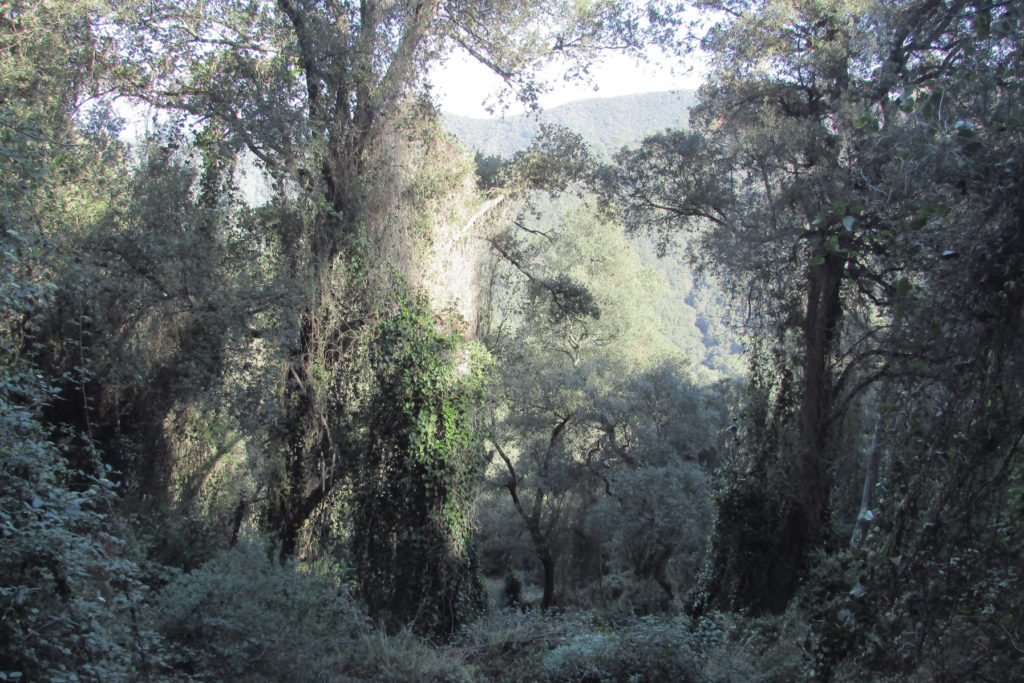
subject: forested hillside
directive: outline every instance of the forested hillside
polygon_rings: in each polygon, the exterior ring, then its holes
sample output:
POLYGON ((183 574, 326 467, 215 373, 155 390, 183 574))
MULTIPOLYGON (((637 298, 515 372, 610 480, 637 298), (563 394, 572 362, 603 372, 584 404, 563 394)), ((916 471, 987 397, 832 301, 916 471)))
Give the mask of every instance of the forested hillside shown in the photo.
POLYGON ((480 119, 450 115, 444 115, 444 125, 471 150, 487 156, 510 157, 516 152, 527 148, 540 129, 541 123, 568 128, 580 135, 597 155, 609 155, 624 145, 637 142, 646 135, 670 128, 686 127, 688 111, 695 101, 695 93, 688 91, 673 91, 613 97, 587 99, 566 104, 533 114, 525 114, 488 119, 480 119))
POLYGON ((847 2, 404 1, 14 0, 0 10, 0 680, 315 681, 1010 680, 1024 677, 1024 397, 1021 332, 1024 297, 1023 10, 1018 3, 862 0, 847 2), (429 71, 455 50, 470 55, 505 80, 508 96, 534 105, 548 75, 583 80, 605 50, 646 55, 652 47, 684 63, 700 47, 711 66, 699 94, 578 104, 491 157, 454 137, 430 96, 429 71), (148 121, 144 139, 124 141, 125 116, 148 121))
MULTIPOLYGON (((591 155, 607 159, 623 145, 636 145, 648 134, 685 126, 689 110, 695 100, 693 92, 672 92, 585 100, 540 112, 538 116, 485 119, 474 119, 445 116, 444 124, 460 142, 475 154, 481 184, 499 182, 501 169, 516 153, 528 149, 544 126, 568 131, 582 139, 591 155)), ((651 289, 651 304, 663 333, 690 362, 715 376, 742 374, 742 361, 736 332, 727 328, 730 309, 719 284, 705 274, 695 278, 693 263, 679 256, 677 243, 634 232, 629 243, 620 247, 635 252, 640 261, 664 278, 667 290, 651 289)), ((560 216, 585 204, 586 193, 571 193, 553 202, 534 199, 536 219, 543 224, 559 222, 560 216)))

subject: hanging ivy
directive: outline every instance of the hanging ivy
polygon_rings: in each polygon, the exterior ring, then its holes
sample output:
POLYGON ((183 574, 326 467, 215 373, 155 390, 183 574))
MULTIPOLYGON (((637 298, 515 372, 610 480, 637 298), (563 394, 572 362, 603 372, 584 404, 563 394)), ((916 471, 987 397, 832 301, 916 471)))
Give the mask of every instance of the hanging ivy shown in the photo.
POLYGON ((475 418, 486 388, 487 353, 482 348, 453 335, 438 333, 432 314, 424 301, 403 297, 396 312, 381 321, 371 358, 377 392, 366 408, 365 422, 370 432, 358 466, 353 535, 353 553, 360 592, 372 615, 393 630, 410 623, 419 632, 442 637, 451 633, 482 606, 482 590, 478 579, 472 539, 472 505, 484 463, 482 440, 475 418))

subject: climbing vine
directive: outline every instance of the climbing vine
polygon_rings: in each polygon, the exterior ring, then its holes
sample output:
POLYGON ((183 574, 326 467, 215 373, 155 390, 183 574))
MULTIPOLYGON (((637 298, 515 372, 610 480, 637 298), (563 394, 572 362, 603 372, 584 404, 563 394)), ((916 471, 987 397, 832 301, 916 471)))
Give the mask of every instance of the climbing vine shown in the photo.
POLYGON ((410 623, 421 632, 439 636, 448 635, 483 605, 472 539, 472 504, 484 464, 483 447, 476 415, 485 395, 488 357, 482 348, 455 335, 439 332, 426 302, 412 297, 400 297, 397 310, 382 318, 370 357, 378 392, 366 405, 364 420, 369 432, 357 469, 353 538, 353 555, 360 592, 372 615, 392 629, 410 623))

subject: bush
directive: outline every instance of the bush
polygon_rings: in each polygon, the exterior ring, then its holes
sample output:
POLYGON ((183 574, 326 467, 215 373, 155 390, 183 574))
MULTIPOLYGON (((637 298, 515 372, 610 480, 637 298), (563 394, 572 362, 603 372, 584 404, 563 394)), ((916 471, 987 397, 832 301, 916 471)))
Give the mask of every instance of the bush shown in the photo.
POLYGON ((335 675, 353 666, 366 630, 366 620, 339 579, 323 574, 303 575, 292 565, 278 566, 256 543, 243 543, 171 583, 162 591, 155 613, 155 627, 175 650, 169 655, 176 670, 184 674, 221 679, 264 681, 298 681, 323 680, 329 667, 335 675))
POLYGON ((53 390, 35 373, 21 365, 0 366, 0 570, 0 678, 40 680, 117 679, 146 667, 152 637, 138 630, 134 615, 143 593, 136 564, 126 558, 125 545, 112 512, 113 486, 103 475, 72 471, 38 416, 53 390))
POLYGON ((537 659, 531 678, 546 681, 707 681, 698 641, 691 632, 689 621, 683 618, 665 619, 646 617, 625 622, 613 629, 594 623, 571 633, 555 647, 537 659))
POLYGON ((466 663, 464 671, 470 670, 486 680, 576 681, 721 681, 782 680, 803 669, 803 654, 771 640, 770 634, 780 635, 776 625, 763 620, 744 622, 720 615, 695 622, 683 616, 628 618, 614 623, 604 622, 591 614, 573 613, 546 616, 515 611, 492 613, 461 632, 451 651, 466 663))

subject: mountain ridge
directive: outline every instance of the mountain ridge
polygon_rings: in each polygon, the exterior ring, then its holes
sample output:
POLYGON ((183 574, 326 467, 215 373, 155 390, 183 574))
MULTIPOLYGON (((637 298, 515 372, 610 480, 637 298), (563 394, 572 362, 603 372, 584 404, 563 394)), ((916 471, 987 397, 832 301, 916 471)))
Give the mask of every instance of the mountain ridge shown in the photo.
POLYGON ((443 114, 446 128, 469 148, 486 156, 511 157, 515 152, 526 148, 539 130, 541 123, 561 125, 576 131, 600 155, 608 155, 625 145, 639 141, 646 135, 667 128, 686 128, 689 111, 697 98, 694 90, 674 90, 612 97, 598 97, 575 101, 545 110, 536 115, 526 114, 497 119, 486 119, 443 114))

